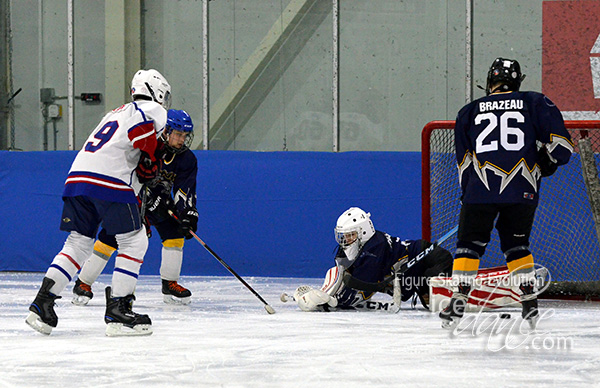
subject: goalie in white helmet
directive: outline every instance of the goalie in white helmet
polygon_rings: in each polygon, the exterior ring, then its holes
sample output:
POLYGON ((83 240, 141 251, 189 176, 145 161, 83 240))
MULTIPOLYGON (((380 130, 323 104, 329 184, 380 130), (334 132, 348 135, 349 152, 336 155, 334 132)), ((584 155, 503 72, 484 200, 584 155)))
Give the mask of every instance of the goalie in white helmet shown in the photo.
POLYGON ((370 218, 370 214, 357 207, 352 207, 340 215, 334 230, 336 240, 339 246, 335 258, 335 266, 328 270, 323 286, 319 290, 306 286, 298 287, 293 297, 303 311, 327 311, 333 308, 344 309, 362 308, 365 302, 378 292, 386 293, 393 297, 397 305, 414 297, 418 297, 427 309, 428 287, 427 281, 430 277, 452 273, 452 254, 440 247, 435 247, 432 252, 425 256, 409 268, 400 270, 402 265, 415 258, 432 244, 424 240, 404 240, 376 230, 370 218), (399 279, 393 283, 394 278, 399 279))

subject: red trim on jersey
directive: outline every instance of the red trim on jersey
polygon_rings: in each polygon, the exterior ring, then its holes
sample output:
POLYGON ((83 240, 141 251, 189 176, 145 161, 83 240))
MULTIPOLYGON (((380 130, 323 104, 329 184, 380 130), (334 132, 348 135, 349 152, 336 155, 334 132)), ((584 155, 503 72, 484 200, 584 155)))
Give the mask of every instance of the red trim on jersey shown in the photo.
POLYGON ((116 182, 104 179, 93 176, 82 174, 78 174, 76 175, 70 175, 65 182, 65 184, 85 183, 98 186, 105 187, 115 190, 128 191, 132 191, 132 188, 124 184, 114 183, 116 182))
POLYGON ((149 155, 152 161, 156 160, 154 154, 157 146, 157 142, 156 133, 153 121, 147 121, 138 124, 132 127, 128 131, 128 137, 132 142, 134 148, 137 148, 149 155))

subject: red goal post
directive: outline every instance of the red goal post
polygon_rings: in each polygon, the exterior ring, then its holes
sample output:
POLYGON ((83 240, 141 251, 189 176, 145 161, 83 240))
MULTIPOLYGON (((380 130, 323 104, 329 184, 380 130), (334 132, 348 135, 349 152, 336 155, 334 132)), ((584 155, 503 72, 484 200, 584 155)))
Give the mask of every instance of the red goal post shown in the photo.
MULTIPOLYGON (((554 281, 593 285, 592 298, 600 295, 600 245, 597 227, 600 223, 595 218, 600 219, 600 187, 597 168, 600 156, 600 121, 564 121, 571 135, 576 148, 568 165, 561 166, 553 176, 543 179, 540 191, 540 199, 531 238, 531 248, 536 262, 549 268, 554 281), (588 179, 584 178, 586 170, 588 179)), ((421 148, 422 166, 422 238, 434 241, 457 224, 460 205, 460 192, 454 144, 454 121, 432 121, 423 127, 421 148)), ((504 258, 500 249, 495 230, 481 263, 481 267, 491 267, 504 264, 504 258)), ((456 240, 454 236, 442 245, 453 253, 456 240)))

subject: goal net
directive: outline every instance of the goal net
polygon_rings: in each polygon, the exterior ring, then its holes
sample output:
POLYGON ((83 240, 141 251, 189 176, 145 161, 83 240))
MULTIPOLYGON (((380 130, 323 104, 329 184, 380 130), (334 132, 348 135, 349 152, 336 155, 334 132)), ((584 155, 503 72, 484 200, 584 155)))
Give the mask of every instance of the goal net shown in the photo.
MULTIPOLYGON (((552 281, 551 286, 542 296, 550 298, 573 298, 596 299, 600 298, 600 196, 600 185, 597 168, 600 150, 600 121, 565 121, 576 147, 568 165, 560 166, 554 175, 542 179, 539 203, 530 240, 534 261, 549 269, 552 281)), ((434 241, 458 224, 460 205, 460 192, 454 142, 454 121, 434 121, 427 124, 422 131, 422 230, 423 238, 434 241)), ((485 254, 481 259, 480 268, 500 266, 506 263, 500 248, 498 233, 494 230, 485 254)), ((453 253, 456 242, 455 236, 441 245, 453 253)))

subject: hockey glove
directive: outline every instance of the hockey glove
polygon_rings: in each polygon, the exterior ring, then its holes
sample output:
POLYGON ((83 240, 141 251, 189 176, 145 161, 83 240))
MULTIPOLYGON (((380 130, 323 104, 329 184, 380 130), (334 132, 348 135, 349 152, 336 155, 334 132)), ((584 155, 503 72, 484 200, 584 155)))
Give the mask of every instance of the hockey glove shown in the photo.
POLYGON ((197 211, 193 209, 188 209, 180 218, 180 225, 179 230, 183 236, 187 239, 189 239, 193 237, 189 231, 196 232, 197 229, 198 215, 197 211))
POLYGON ((155 152, 155 158, 158 160, 164 160, 166 156, 168 151, 166 146, 164 142, 160 140, 157 142, 157 146, 155 152))
POLYGON ((294 297, 300 309, 307 312, 316 311, 330 311, 330 308, 336 307, 338 303, 336 299, 319 289, 314 289, 309 286, 299 286, 294 293, 294 297))
POLYGON ((540 168, 541 173, 542 177, 547 177, 553 175, 557 171, 558 165, 552 161, 548 153, 547 148, 543 147, 538 150, 537 157, 537 163, 540 168))
POLYGON ((139 180, 142 184, 149 182, 154 179, 157 175, 159 170, 159 165, 160 161, 156 159, 154 160, 146 153, 142 151, 138 164, 135 170, 139 180))
POLYGON ((147 207, 148 211, 158 218, 163 219, 170 218, 169 211, 175 212, 175 206, 171 197, 169 193, 161 192, 157 193, 153 190, 150 190, 148 196, 147 201, 147 207))

